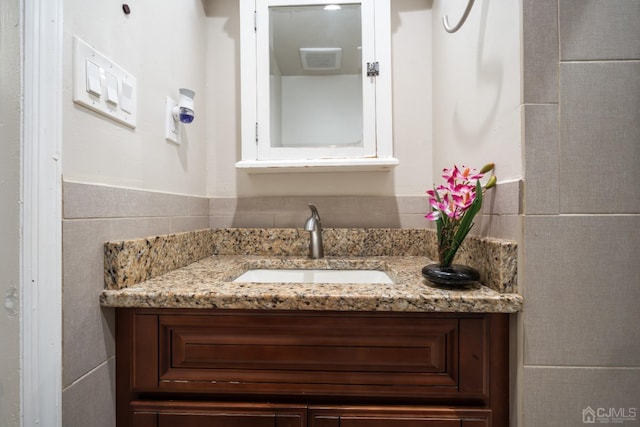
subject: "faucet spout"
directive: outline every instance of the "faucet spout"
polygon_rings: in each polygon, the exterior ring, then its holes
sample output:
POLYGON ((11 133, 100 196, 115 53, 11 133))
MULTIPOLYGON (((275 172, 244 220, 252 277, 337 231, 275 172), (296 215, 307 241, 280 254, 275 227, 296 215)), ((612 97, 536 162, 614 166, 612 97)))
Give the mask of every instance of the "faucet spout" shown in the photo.
POLYGON ((322 233, 322 229, 320 217, 318 211, 314 205, 308 204, 311 211, 311 216, 305 221, 305 231, 310 231, 310 236, 309 257, 313 259, 323 258, 324 255, 323 250, 322 233))

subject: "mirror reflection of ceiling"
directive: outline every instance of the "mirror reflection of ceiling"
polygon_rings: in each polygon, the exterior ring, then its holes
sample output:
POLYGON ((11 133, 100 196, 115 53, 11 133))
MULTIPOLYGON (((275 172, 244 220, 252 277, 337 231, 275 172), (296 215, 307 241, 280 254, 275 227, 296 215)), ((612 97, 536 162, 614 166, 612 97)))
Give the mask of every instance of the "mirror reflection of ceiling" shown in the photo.
MULTIPOLYGON (((361 54, 361 13, 359 4, 342 4, 340 10, 324 10, 324 5, 302 6, 286 6, 270 7, 270 28, 271 60, 276 62, 281 75, 317 75, 340 74, 360 74, 362 65, 361 54), (336 70, 303 70, 300 48, 341 48, 340 68, 336 70)), ((324 60, 332 55, 326 54, 324 60)))

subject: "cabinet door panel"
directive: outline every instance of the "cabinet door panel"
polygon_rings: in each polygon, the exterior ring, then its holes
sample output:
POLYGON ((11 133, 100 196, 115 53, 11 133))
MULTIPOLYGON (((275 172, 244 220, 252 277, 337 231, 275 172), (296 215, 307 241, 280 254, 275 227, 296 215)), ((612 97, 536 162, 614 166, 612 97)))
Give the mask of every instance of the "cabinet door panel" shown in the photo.
POLYGON ((485 330, 483 318, 471 316, 465 324, 469 334, 477 333, 481 336, 471 345, 479 348, 465 348, 472 353, 475 367, 468 372, 481 379, 466 386, 459 373, 460 319, 454 316, 438 315, 405 315, 350 313, 271 313, 257 312, 231 315, 219 312, 199 316, 170 314, 158 316, 159 352, 158 389, 163 391, 224 393, 329 396, 396 397, 416 399, 431 397, 440 399, 455 396, 471 399, 483 399, 486 395, 484 376, 486 360, 483 344, 485 330))
POLYGON ((276 427, 306 427, 306 411, 304 416, 297 414, 276 414, 276 427))
POLYGON ((374 418, 362 417, 356 418, 340 417, 340 427, 460 427, 460 420, 458 419, 415 418, 374 418))
POLYGON ((222 414, 201 415, 189 414, 159 414, 159 420, 158 427, 252 427, 276 427, 275 416, 271 415, 254 415, 222 414))
POLYGON ((474 409, 458 407, 416 406, 331 406, 309 406, 309 427, 316 427, 487 427, 491 416, 491 411, 486 409, 474 409))
POLYGON ((135 427, 306 427, 307 412, 306 405, 290 404, 247 403, 192 401, 136 401, 131 403, 131 408, 135 427))
MULTIPOLYGON (((156 413, 134 413, 132 417, 132 427, 158 427, 158 418, 156 413)), ((120 425, 120 423, 117 424, 120 425)))

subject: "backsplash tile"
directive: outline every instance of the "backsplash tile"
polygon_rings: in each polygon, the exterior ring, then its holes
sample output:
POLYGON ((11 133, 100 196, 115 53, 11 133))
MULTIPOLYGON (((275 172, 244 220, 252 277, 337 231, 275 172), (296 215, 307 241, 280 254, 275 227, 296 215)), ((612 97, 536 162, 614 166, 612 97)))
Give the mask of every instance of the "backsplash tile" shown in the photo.
POLYGON ((188 217, 174 217, 170 218, 170 233, 176 233, 205 229, 209 228, 209 218, 205 216, 190 216, 188 217))
POLYGON ((500 183, 493 189, 488 190, 484 194, 481 213, 485 214, 500 215, 516 215, 521 213, 520 200, 519 196, 521 192, 522 181, 518 180, 500 183))
POLYGON ((64 210, 63 214, 65 219, 88 218, 118 218, 141 217, 208 216, 209 199, 204 197, 186 196, 174 194, 90 184, 71 182, 65 181, 63 185, 64 210))
POLYGON ((208 217, 209 213, 209 198, 201 197, 187 196, 187 214, 190 216, 199 216, 208 217))
MULTIPOLYGON (((420 203, 420 198, 408 197, 399 202, 401 198, 381 196, 289 196, 283 197, 222 198, 212 198, 209 212, 211 216, 210 226, 214 228, 227 227, 295 227, 302 227, 310 212, 307 204, 314 204, 318 209, 324 227, 346 228, 355 227, 373 227, 400 228, 399 212, 399 205, 407 209, 401 213, 416 213, 416 203, 420 203)), ((424 201, 424 210, 428 207, 425 196, 424 201)))
MULTIPOLYGON (((310 213, 307 204, 312 203, 318 208, 324 228, 382 228, 391 229, 412 228, 425 229, 432 228, 432 223, 423 218, 430 209, 427 196, 399 196, 395 197, 379 196, 320 196, 304 197, 300 196, 282 197, 230 198, 211 198, 209 208, 210 220, 209 224, 211 228, 301 228, 310 213)), ((520 203, 521 181, 499 183, 496 189, 488 193, 486 201, 483 205, 482 213, 486 215, 518 215, 521 211, 520 203)), ((514 240, 517 234, 514 230, 503 230, 499 236, 514 240)))
POLYGON ((474 236, 490 236, 494 238, 513 241, 520 241, 521 231, 521 216, 517 215, 488 215, 478 214, 474 221, 476 223, 469 233, 474 236))

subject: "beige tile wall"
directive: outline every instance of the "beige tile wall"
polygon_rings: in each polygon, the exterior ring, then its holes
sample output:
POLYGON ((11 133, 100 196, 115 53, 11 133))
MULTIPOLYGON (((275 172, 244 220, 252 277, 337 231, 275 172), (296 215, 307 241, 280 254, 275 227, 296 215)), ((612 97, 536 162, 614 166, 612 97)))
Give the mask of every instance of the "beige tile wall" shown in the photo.
POLYGON ((324 227, 333 228, 363 227, 384 228, 425 228, 429 223, 424 219, 428 206, 426 197, 408 197, 338 196, 311 196, 309 197, 273 197, 231 198, 211 198, 210 206, 211 227, 287 227, 302 228, 310 212, 307 204, 313 204, 317 207, 324 227))
MULTIPOLYGON (((560 81, 561 86, 560 133, 561 141, 559 155, 563 173, 560 183, 562 213, 636 214, 640 212, 640 188, 632 174, 640 163, 640 127, 638 123, 640 116, 640 61, 585 61, 581 62, 561 62, 560 81)), ((636 40, 640 40, 640 22, 636 29, 636 40)))
POLYGON ((558 0, 523 0, 523 93, 525 104, 534 103, 540 104, 549 103, 557 103, 558 97, 557 83, 558 77, 558 53, 559 39, 557 14, 558 16, 558 0))
MULTIPOLYGON (((524 0, 524 54, 525 150, 524 211, 519 284, 525 296, 525 310, 519 321, 523 363, 518 370, 520 397, 512 424, 527 427, 550 426, 583 426, 582 411, 586 408, 636 408, 640 408, 640 334, 637 327, 640 322, 640 268, 639 264, 640 190, 633 173, 640 163, 640 5, 637 0, 524 0)), ((638 418, 622 425, 640 425, 638 418)))
MULTIPOLYGON (((302 228, 310 212, 307 204, 315 204, 321 216, 323 228, 432 228, 432 223, 423 217, 430 210, 426 196, 374 197, 370 196, 255 197, 251 198, 211 198, 209 208, 211 228, 236 227, 281 227, 302 228)), ((519 238, 520 182, 510 182, 501 184, 487 194, 482 212, 478 217, 472 232, 479 235, 515 240, 519 238)))
POLYGON ((104 285, 103 260, 103 245, 105 241, 131 238, 208 228, 208 199, 66 182, 63 186, 64 207, 63 218, 63 426, 68 427, 90 426, 95 427, 111 427, 115 425, 114 314, 112 309, 101 309, 97 298, 104 285))

